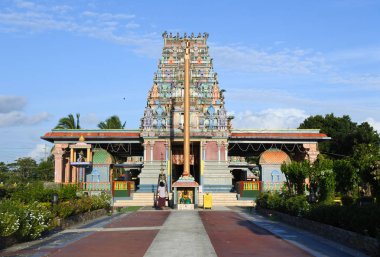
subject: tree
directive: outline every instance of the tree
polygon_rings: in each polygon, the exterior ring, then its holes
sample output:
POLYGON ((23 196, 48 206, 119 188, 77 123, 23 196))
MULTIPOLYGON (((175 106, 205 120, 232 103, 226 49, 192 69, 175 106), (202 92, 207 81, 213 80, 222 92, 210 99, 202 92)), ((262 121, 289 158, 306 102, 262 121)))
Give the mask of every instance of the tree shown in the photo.
POLYGON ((368 183, 371 187, 371 192, 373 196, 380 196, 380 172, 378 164, 380 160, 380 150, 378 146, 370 144, 360 144, 355 147, 353 156, 352 157, 352 162, 354 166, 359 172, 360 177, 362 185, 368 183))
POLYGON ((30 157, 24 157, 16 160, 15 167, 15 173, 16 171, 19 175, 21 179, 25 180, 34 179, 37 166, 37 165, 36 161, 30 157))
POLYGON ((76 121, 75 119, 72 113, 67 115, 69 116, 61 118, 58 123, 55 129, 81 129, 79 122, 80 118, 80 114, 78 112, 76 115, 76 121))
POLYGON ((313 192, 318 192, 318 197, 319 201, 333 202, 335 195, 335 175, 333 171, 333 161, 324 157, 323 155, 319 155, 317 160, 313 164, 310 168, 310 172, 314 175, 309 177, 311 186, 313 183, 316 191, 313 192))
POLYGON ((37 169, 36 167, 35 177, 36 179, 46 181, 53 181, 54 179, 54 168, 53 155, 50 155, 45 162, 45 160, 44 160, 39 163, 37 169))
POLYGON ((114 115, 103 121, 98 124, 98 127, 101 129, 124 129, 126 122, 125 122, 122 124, 119 117, 116 115, 114 115))
POLYGON ((357 168, 355 168, 353 164, 351 159, 347 159, 336 160, 334 161, 333 170, 335 174, 336 187, 336 191, 346 196, 348 195, 352 196, 356 198, 357 197, 359 178, 359 173, 357 168))
POLYGON ((380 146, 380 138, 377 132, 366 122, 359 125, 356 123, 351 121, 351 118, 347 115, 340 117, 335 117, 334 114, 328 114, 324 116, 318 115, 306 118, 303 123, 300 124, 299 129, 320 129, 321 133, 325 133, 333 139, 319 143, 320 152, 327 154, 332 158, 337 159, 353 155, 355 147, 360 144, 370 144, 380 146))
POLYGON ((9 170, 8 166, 3 162, 0 162, 0 172, 8 172, 9 170))
POLYGON ((281 170, 285 175, 287 182, 288 188, 291 193, 293 193, 293 187, 295 188, 295 192, 299 195, 303 195, 305 188, 305 180, 310 171, 310 164, 307 160, 300 162, 295 161, 288 164, 284 163, 281 166, 281 170))

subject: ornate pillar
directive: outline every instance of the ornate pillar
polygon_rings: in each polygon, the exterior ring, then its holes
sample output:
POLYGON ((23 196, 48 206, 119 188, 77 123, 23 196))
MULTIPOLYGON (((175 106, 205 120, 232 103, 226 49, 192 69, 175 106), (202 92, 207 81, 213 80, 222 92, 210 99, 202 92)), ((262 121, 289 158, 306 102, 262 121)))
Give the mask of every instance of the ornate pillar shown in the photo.
POLYGON ((228 144, 229 146, 228 142, 224 142, 224 150, 225 158, 225 162, 228 162, 228 144))
POLYGON ((67 144, 55 144, 53 152, 55 163, 55 169, 54 182, 58 183, 62 183, 63 174, 63 156, 65 152, 64 149, 67 148, 67 144))
POLYGON ((315 162, 319 154, 318 143, 316 142, 314 143, 309 143, 303 144, 304 150, 305 148, 306 154, 305 159, 309 160, 311 163, 315 162))
POLYGON ((145 141, 143 144, 144 151, 143 156, 143 160, 144 162, 148 159, 146 159, 147 155, 147 144, 145 141))
POLYGON ((73 182, 73 183, 77 182, 77 173, 79 172, 77 172, 79 169, 75 167, 72 167, 71 178, 71 182, 73 182))
POLYGON ((153 155, 154 141, 150 141, 150 161, 153 161, 153 155))
POLYGON ((202 142, 202 160, 206 160, 206 148, 207 142, 202 142))

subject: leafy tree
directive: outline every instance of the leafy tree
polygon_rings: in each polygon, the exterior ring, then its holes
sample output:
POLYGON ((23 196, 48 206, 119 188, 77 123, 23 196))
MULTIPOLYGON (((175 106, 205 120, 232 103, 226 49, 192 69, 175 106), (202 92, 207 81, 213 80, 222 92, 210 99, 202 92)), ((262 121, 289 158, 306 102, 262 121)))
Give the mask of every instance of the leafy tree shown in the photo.
POLYGON ((54 166, 52 154, 46 161, 44 160, 39 163, 37 169, 36 168, 35 178, 39 180, 48 181, 53 181, 54 177, 54 166))
POLYGON ((122 124, 119 117, 116 115, 114 115, 103 121, 98 124, 98 127, 101 129, 124 129, 126 122, 125 122, 122 124))
POLYGON ((73 115, 74 114, 70 114, 66 117, 61 118, 58 123, 55 129, 81 129, 79 122, 80 120, 80 115, 78 112, 76 115, 76 121, 75 119, 73 115))
POLYGON ((16 170, 14 171, 18 173, 21 179, 27 179, 25 180, 31 179, 35 177, 35 173, 37 168, 37 164, 35 160, 30 157, 24 157, 16 160, 15 166, 16 170))
POLYGON ((281 166, 281 170, 285 175, 287 182, 288 188, 291 193, 293 193, 293 187, 295 188, 295 192, 299 195, 303 195, 305 187, 305 180, 310 171, 310 164, 307 160, 300 162, 295 162, 295 161, 288 164, 284 163, 281 166))
POLYGON ((0 172, 8 172, 9 170, 8 166, 3 162, 0 162, 0 172))
POLYGON ((352 157, 352 161, 354 166, 359 172, 362 184, 367 183, 371 185, 372 195, 380 196, 380 179, 378 167, 378 163, 380 159, 380 152, 379 147, 374 145, 368 144, 369 145, 363 144, 359 144, 361 145, 356 146, 352 157))
POLYGON ((354 197, 355 198, 357 197, 359 178, 359 174, 358 170, 352 163, 351 159, 342 159, 340 160, 336 160, 334 161, 333 170, 335 174, 336 187, 336 191, 344 195, 350 195, 354 197))
POLYGON ((331 202, 334 200, 335 196, 335 175, 333 171, 333 161, 329 159, 324 158, 324 156, 320 155, 317 160, 312 166, 310 170, 314 173, 317 186, 317 190, 319 193, 319 201, 331 202))
POLYGON ((339 158, 343 155, 344 156, 352 154, 352 146, 354 142, 353 135, 355 131, 356 123, 352 122, 349 116, 346 115, 342 117, 335 117, 334 114, 328 114, 324 116, 319 115, 308 117, 304 122, 300 124, 299 128, 302 129, 320 129, 321 133, 325 133, 333 139, 319 143, 319 148, 322 153, 330 154, 331 157, 335 158, 339 158))

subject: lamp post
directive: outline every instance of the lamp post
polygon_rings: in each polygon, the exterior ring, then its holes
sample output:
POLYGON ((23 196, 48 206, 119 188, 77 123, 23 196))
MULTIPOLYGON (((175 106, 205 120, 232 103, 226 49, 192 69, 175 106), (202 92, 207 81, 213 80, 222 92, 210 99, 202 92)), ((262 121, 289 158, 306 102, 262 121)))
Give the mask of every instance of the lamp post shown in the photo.
POLYGON ((52 196, 52 206, 58 205, 59 197, 57 193, 54 193, 52 196))

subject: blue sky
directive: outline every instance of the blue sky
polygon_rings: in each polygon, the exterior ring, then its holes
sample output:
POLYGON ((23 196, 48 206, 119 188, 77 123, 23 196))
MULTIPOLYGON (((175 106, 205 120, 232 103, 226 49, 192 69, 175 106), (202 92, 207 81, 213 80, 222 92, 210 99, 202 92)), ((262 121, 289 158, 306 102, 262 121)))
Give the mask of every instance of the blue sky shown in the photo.
POLYGON ((208 32, 210 50, 221 88, 225 89, 227 111, 235 115, 234 128, 278 129, 296 128, 309 115, 333 113, 339 116, 348 113, 356 123, 367 121, 380 132, 380 38, 378 26, 380 22, 380 1, 364 0, 284 1, 190 1, 185 5, 177 1, 89 1, 79 0, 44 1, 0 0, 0 161, 11 162, 19 157, 28 156, 38 159, 44 156, 46 143, 39 138, 54 127, 60 118, 70 113, 81 113, 81 127, 91 129, 96 128, 99 122, 115 114, 127 122, 127 129, 137 129, 146 103, 147 92, 151 87, 162 45, 162 32, 208 32))

